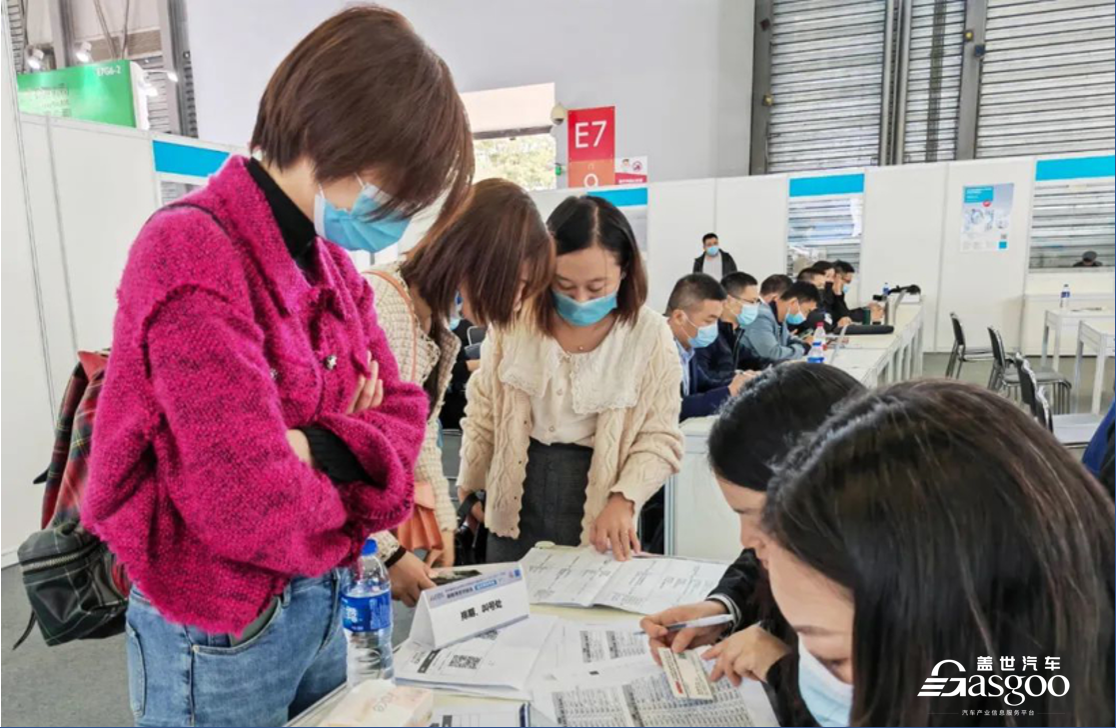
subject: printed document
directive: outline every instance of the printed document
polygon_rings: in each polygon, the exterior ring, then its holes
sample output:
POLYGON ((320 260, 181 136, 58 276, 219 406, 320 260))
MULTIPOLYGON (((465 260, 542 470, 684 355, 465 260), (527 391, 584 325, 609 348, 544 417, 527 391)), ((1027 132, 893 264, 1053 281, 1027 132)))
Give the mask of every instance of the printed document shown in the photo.
POLYGON ((533 548, 520 563, 526 571, 530 603, 586 607, 600 605, 637 613, 650 614, 675 606, 703 600, 722 578, 727 566, 719 563, 659 557, 636 558, 626 562, 618 562, 609 553, 601 554, 590 548, 578 549, 545 549, 533 548))
POLYGON ((402 682, 450 688, 456 687, 471 688, 468 692, 493 694, 502 697, 513 697, 526 689, 533 666, 557 621, 557 617, 533 615, 526 619, 495 631, 488 632, 440 649, 430 649, 408 639, 395 653, 396 676, 402 682))

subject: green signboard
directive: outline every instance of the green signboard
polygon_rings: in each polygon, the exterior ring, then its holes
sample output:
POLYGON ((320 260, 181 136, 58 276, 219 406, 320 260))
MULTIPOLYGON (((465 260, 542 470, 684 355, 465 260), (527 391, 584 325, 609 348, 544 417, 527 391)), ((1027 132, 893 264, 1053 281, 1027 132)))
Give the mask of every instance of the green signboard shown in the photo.
POLYGON ((126 59, 71 67, 50 71, 18 75, 18 99, 20 111, 27 113, 57 116, 135 127, 136 121, 131 64, 126 59))

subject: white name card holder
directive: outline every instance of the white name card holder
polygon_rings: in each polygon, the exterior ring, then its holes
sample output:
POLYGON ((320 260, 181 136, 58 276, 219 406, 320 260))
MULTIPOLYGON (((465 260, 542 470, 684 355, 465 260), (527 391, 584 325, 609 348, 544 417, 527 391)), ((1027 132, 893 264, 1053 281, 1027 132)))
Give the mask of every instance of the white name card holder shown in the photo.
POLYGON ((522 568, 516 565, 503 570, 466 579, 423 591, 413 620, 410 638, 419 644, 434 649, 442 649, 448 645, 519 621, 529 616, 529 601, 527 587, 522 568))

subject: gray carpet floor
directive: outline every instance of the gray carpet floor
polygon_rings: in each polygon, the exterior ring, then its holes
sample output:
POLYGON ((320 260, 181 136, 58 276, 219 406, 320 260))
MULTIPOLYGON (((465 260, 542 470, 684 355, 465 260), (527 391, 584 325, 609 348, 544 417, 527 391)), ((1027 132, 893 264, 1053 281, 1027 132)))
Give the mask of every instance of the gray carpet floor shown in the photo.
MULTIPOLYGON (((15 653, 10 649, 26 625, 29 609, 17 568, 9 568, 2 571, 2 634, 0 638, 0 666, 2 670, 4 700, 0 706, 0 724, 11 726, 132 726, 132 717, 128 705, 125 653, 122 637, 98 641, 81 642, 47 648, 37 632, 15 653)), ((983 384, 987 382, 990 366, 984 363, 967 364, 963 372, 965 380, 983 384)), ((397 605, 395 635, 397 643, 409 633, 412 611, 397 605)), ((924 370, 925 376, 939 376, 945 371, 946 355, 926 355, 924 370)), ((1084 362, 1083 381, 1091 383, 1094 363, 1090 358, 1084 362)), ((1060 368, 1065 375, 1072 377, 1073 357, 1062 358, 1060 368)), ((1110 358, 1105 381, 1112 387, 1114 363, 1110 358)), ((1113 394, 1109 388, 1102 397, 1103 407, 1111 402, 1113 394)), ((1078 396, 1084 406, 1087 396, 1083 394, 1078 396)))

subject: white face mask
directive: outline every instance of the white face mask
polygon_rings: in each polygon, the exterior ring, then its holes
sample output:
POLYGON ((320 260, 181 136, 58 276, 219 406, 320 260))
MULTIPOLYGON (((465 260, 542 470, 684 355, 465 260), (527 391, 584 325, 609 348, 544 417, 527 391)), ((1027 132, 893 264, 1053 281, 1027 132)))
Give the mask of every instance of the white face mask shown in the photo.
POLYGON ((835 676, 802 645, 800 640, 798 648, 799 655, 798 672, 799 693, 817 723, 825 728, 836 727, 845 727, 849 725, 854 686, 845 683, 835 676))

